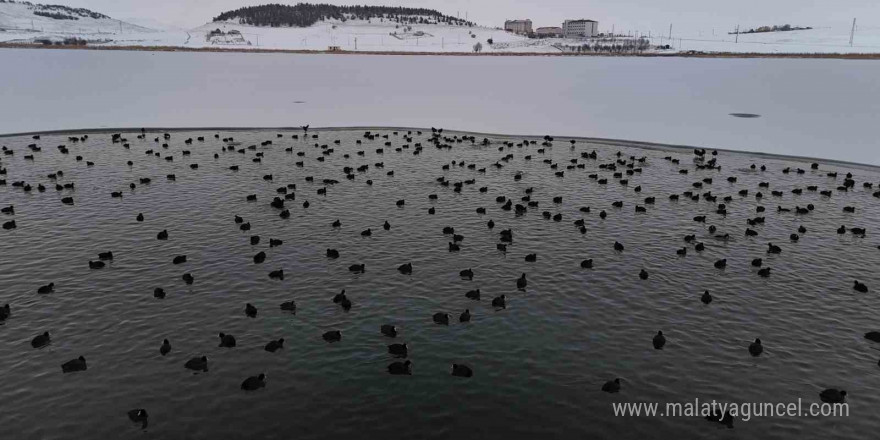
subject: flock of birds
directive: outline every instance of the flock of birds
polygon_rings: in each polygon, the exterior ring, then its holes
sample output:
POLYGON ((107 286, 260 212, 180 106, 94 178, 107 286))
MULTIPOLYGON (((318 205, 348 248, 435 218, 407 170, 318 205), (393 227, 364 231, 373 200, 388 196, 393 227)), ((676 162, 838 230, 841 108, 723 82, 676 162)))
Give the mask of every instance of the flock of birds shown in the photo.
MULTIPOLYGON (((366 131, 351 152, 342 153, 345 158, 365 156, 364 143, 384 142, 374 150, 379 156, 387 149, 419 155, 426 144, 438 149, 451 149, 460 144, 496 149, 504 156, 487 166, 502 169, 514 158, 512 148, 535 147, 534 153, 523 156, 525 160, 532 160, 554 146, 554 138, 546 135, 538 146, 538 140, 506 141, 498 142, 466 135, 444 135, 443 130, 432 128, 429 136, 417 131, 381 133, 366 131), (391 138, 403 140, 394 148, 391 138)), ((598 163, 599 173, 589 174, 589 178, 601 186, 614 180, 638 193, 642 191, 641 185, 628 186, 642 173, 647 157, 626 156, 618 151, 610 161, 602 162, 596 150, 580 152, 580 157, 565 164, 543 159, 557 177, 585 168, 588 162, 598 163)), ((782 191, 771 190, 768 182, 759 183, 758 188, 741 188, 736 195, 720 196, 712 193, 713 177, 706 177, 693 182, 688 190, 667 195, 671 203, 683 198, 712 203, 717 214, 725 216, 735 199, 781 197, 782 191)), ((3 163, 3 156, 13 156, 16 152, 4 146, 0 155, 0 188, 7 187, 26 192, 55 190, 61 195, 60 204, 74 205, 75 182, 63 182, 64 170, 47 174, 48 184, 12 180, 7 183, 7 176, 16 172, 3 163)), ((663 159, 679 167, 679 173, 685 175, 693 169, 722 171, 717 151, 693 150, 691 166, 680 166, 682 157, 667 156, 663 159)), ((496 199, 500 210, 520 215, 539 207, 539 201, 532 199, 533 188, 527 188, 519 199, 499 195, 496 199)), ((386 366, 390 375, 411 375, 413 371, 406 342, 387 345, 388 353, 401 359, 386 366)), ((282 218, 290 218, 288 204, 296 200, 296 184, 291 183, 277 188, 268 205, 282 218)), ((852 175, 838 176, 836 172, 827 172, 826 177, 842 181, 836 188, 824 189, 814 186, 793 189, 791 193, 816 192, 829 199, 835 191, 853 191, 857 184, 852 175)), ((321 154, 315 159, 322 163, 341 143, 319 144, 319 135, 302 126, 302 132, 290 137, 304 144, 312 141, 321 154)), ((214 154, 215 160, 222 153, 253 153, 252 162, 263 161, 263 153, 254 145, 243 147, 231 137, 224 137, 220 152, 214 154)), ((157 148, 145 151, 148 156, 174 161, 174 154, 162 154, 170 148, 171 134, 165 133, 152 139, 157 148)), ((742 234, 748 237, 759 237, 758 226, 765 222, 764 205, 757 205, 742 234)), ((2 230, 12 234, 20 225, 15 221, 16 206, 2 206, 2 230)), ((442 175, 436 178, 437 186, 461 193, 463 187, 476 184, 476 178, 452 182, 442 175)), ((680 257, 706 248, 693 234, 682 237, 685 245, 675 251, 680 257)), ((449 237, 448 252, 458 252, 464 237, 449 225, 439 232, 449 237)), ((79 356, 60 365, 63 374, 88 370, 86 358, 79 356)), ((186 361, 182 367, 195 372, 208 372, 209 362, 207 356, 196 356, 186 361)), ((254 391, 266 386, 266 375, 262 373, 243 379, 241 390, 254 391)), ((820 392, 822 402, 845 402, 846 390, 827 389, 820 392)), ((478 174, 486 172, 486 167, 454 160, 442 166, 442 171, 466 167, 478 174)), ((497 250, 505 253, 514 236, 513 229, 502 229, 498 234, 497 250)), ((353 180, 372 165, 365 163, 358 166, 345 166, 341 171, 344 179, 353 180)), ((89 269, 99 270, 115 258, 111 250, 88 262, 89 269)), ((759 255, 750 262, 760 277, 772 277, 772 270, 759 255)), ((35 160, 42 148, 39 135, 35 135, 22 165, 35 160)), ((467 378, 474 376, 473 368, 463 364, 451 364, 451 375, 467 378)), ((795 216, 810 215, 815 206, 808 204, 792 208, 778 207, 776 212, 793 212, 795 216)), ((48 331, 32 338, 31 344, 36 350, 45 347, 53 340, 48 331)), ((149 415, 145 409, 133 409, 127 414, 131 420, 145 425, 149 415)), ((866 228, 842 226, 831 233, 867 236, 866 228)), ((346 311, 352 307, 352 301, 343 290, 331 299, 346 311)), ((604 383, 600 390, 610 393, 621 392, 621 378, 614 378, 604 383)), ((389 338, 397 338, 400 329, 387 322, 379 326, 379 332, 389 338)), ((326 343, 339 343, 343 337, 341 330, 328 330, 321 335, 326 343)), ((746 348, 750 356, 760 356, 764 350, 761 339, 757 338, 746 348)), ((219 333, 219 347, 236 347, 236 339, 232 334, 219 333)), ((131 144, 122 132, 110 135, 111 142, 129 150, 131 144)), ((652 338, 653 349, 662 350, 668 341, 661 329, 652 338)), ((242 231, 251 231, 251 224, 238 214, 229 219, 242 231)), ((431 319, 438 325, 449 325, 451 318, 447 312, 436 312, 431 319)), ((284 348, 284 337, 264 344, 265 351, 275 352, 284 348)), ((610 209, 623 209, 624 201, 615 201, 610 206, 599 209, 598 217, 605 220, 610 209)), ((528 275, 524 273, 510 281, 520 291, 528 288, 528 275)), ((13 307, 6 303, 0 310, 0 323, 14 318, 13 307)), ((657 202, 654 196, 649 196, 633 208, 638 214, 657 202)), ((326 196, 329 188, 341 182, 325 177, 317 193, 326 196)), ((491 299, 492 308, 507 308, 507 296, 502 294, 491 299)), ((55 291, 55 283, 35 287, 36 294, 47 295, 55 291)), ((710 225, 707 231, 719 240, 730 240, 730 233, 717 233, 717 227, 710 225)), ((283 311, 296 313, 296 302, 287 300, 278 306, 283 311)), ((869 293, 869 286, 853 279, 852 289, 860 293, 869 293)), ((90 140, 88 135, 67 137, 70 144, 85 144, 90 140)), ((162 357, 171 352, 172 344, 164 338, 158 350, 162 357)), ((796 243, 807 231, 803 225, 787 238, 796 243)), ((257 317, 258 309, 248 302, 242 312, 249 317, 257 317)), ((482 300, 479 288, 464 293, 466 298, 476 301, 482 300)), ((766 254, 781 254, 783 248, 769 241, 766 254)), ((254 265, 266 262, 267 254, 262 250, 253 256, 254 265)), ((865 333, 865 339, 880 343, 880 330, 865 333)), ((130 184, 130 189, 149 184, 152 178, 144 177, 130 184)), ((562 214, 543 211, 542 217, 562 222, 562 214)), ((411 274, 414 268, 410 262, 396 268, 401 274, 411 274)), ((268 272, 268 278, 284 280, 284 271, 280 269, 268 272)), ((730 426, 733 420, 728 413, 712 419, 730 426)), ((471 321, 470 308, 457 315, 460 323, 471 321)), ((880 191, 874 191, 872 182, 862 182, 861 186, 880 199, 880 191)), ((339 249, 327 248, 325 254, 328 259, 340 258, 339 249)), ((156 232, 156 240, 170 240, 171 232, 164 230, 156 232)), ((347 269, 355 273, 365 272, 366 264, 353 264, 347 269)), ((698 300, 709 305, 714 298, 707 289, 698 300)), ((189 286, 195 282, 194 274, 184 273, 180 279, 189 286)), ((157 286, 152 293, 156 299, 166 298, 166 290, 157 286)), ((184 139, 184 146, 206 142, 204 137, 184 139)), ((807 169, 787 167, 782 173, 806 174, 807 169)), ((473 279, 474 271, 470 268, 459 271, 461 278, 473 279)), ((607 244, 619 253, 625 250, 624 244, 617 241, 607 244)), ((187 263, 187 255, 177 255, 172 260, 175 265, 187 263)), ((587 232, 583 219, 573 222, 582 235, 587 232)), ((579 262, 582 269, 593 268, 593 259, 586 259, 579 262)), ((256 193, 244 197, 245 203, 263 200, 256 193)), ((70 146, 60 145, 56 147, 61 155, 70 155, 70 146)), ((282 239, 269 238, 269 247, 283 246, 282 239)), ((108 197, 124 198, 124 191, 110 190, 108 197)), ((289 147, 285 151, 303 158, 306 153, 289 147)), ((713 265, 722 270, 727 264, 727 259, 718 259, 713 265)), ((637 275, 642 280, 649 279, 650 273, 643 268, 637 275)), ((699 214, 692 219, 705 225, 708 216, 699 214)), ((258 234, 247 238, 253 246, 262 240, 258 234)), ((751 164, 751 172, 763 172, 767 167, 751 164)), ((537 254, 531 253, 524 256, 526 262, 536 262, 537 254)), ((143 128, 136 138, 143 142, 149 142, 143 128)), ((336 220, 326 227, 341 228, 343 222, 336 220)), ((595 209, 581 206, 580 213, 589 214, 595 209)), ((261 147, 272 148, 272 139, 263 141, 261 147)), ((735 185, 737 177, 731 174, 725 181, 735 185)), ((374 233, 368 227, 359 234, 366 237, 374 233)), ((489 219, 485 226, 492 231, 497 225, 489 219)), ((512 174, 513 181, 522 180, 522 172, 512 174)), ((843 211, 853 213, 858 208, 846 205, 843 211)), ((395 202, 396 207, 406 206, 406 200, 402 199, 395 202)), ((273 182, 274 176, 267 173, 262 180, 273 182)), ((134 220, 144 222, 145 215, 140 212, 134 220)), ((812 163, 810 172, 818 172, 819 164, 812 163)), ((386 220, 381 227, 389 231, 392 225, 386 220)), ((562 197, 552 197, 551 203, 560 204, 562 197)), ((240 170, 237 164, 227 168, 234 173, 240 170)), ((486 208, 479 207, 476 214, 486 214, 486 208)), ((373 168, 384 168, 384 163, 378 161, 373 168)), ((174 181, 177 175, 167 174, 166 179, 174 181)), ((191 151, 183 148, 181 155, 189 156, 191 151)), ((301 158, 294 164, 301 168, 304 163, 301 158)), ((488 192, 486 186, 478 188, 480 193, 488 192)), ((570 146, 573 151, 577 142, 571 139, 570 146)), ((188 166, 195 171, 199 164, 193 163, 188 166)), ((437 200, 438 194, 431 194, 428 199, 437 200)), ((304 201, 301 207, 308 208, 310 202, 304 201)), ((85 159, 76 154, 77 163, 85 159)), ((86 166, 94 166, 93 162, 85 161, 86 166)), ((431 206, 427 213, 435 214, 431 206)))

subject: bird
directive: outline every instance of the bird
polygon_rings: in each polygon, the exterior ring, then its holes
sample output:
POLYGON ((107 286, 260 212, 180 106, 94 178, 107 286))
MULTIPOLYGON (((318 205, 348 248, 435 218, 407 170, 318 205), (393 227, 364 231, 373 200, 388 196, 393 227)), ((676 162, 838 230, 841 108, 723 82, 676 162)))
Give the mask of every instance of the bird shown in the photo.
POLYGON ((432 317, 433 321, 437 324, 448 325, 449 323, 449 315, 446 313, 440 312, 436 312, 432 317))
POLYGON ((506 295, 502 295, 497 297, 493 298, 492 302, 492 306, 498 308, 506 308, 506 295))
POLYGON ((341 331, 337 330, 331 330, 333 331, 328 331, 323 334, 322 337, 325 341, 332 343, 333 342, 337 342, 341 341, 342 336, 341 331))
POLYGON ((592 268, 593 266, 593 259, 585 259, 580 262, 580 267, 585 269, 592 268))
POLYGON ((266 376, 263 372, 256 376, 251 376, 244 380, 241 385, 241 389, 247 391, 254 391, 261 388, 265 388, 265 380, 266 376))
POLYGON ((756 258, 752 260, 751 265, 754 267, 761 267, 763 263, 763 260, 760 258, 756 258))
POLYGON ((88 263, 90 269, 100 269, 105 267, 105 263, 101 261, 91 261, 91 259, 88 263))
POLYGON ((176 265, 184 263, 188 260, 186 255, 178 255, 173 258, 172 263, 176 265))
POLYGON ((408 360, 404 362, 394 362, 388 366, 388 372, 393 375, 411 375, 412 371, 411 366, 412 366, 412 362, 408 360))
POLYGON ((459 317, 459 322, 469 322, 471 318, 471 314, 469 310, 470 309, 464 309, 466 310, 462 312, 459 317))
POLYGON ((474 276, 474 271, 473 273, 472 269, 468 268, 468 269, 461 270, 459 273, 460 277, 465 278, 472 280, 474 276))
POLYGON ((170 343, 168 339, 164 339, 159 351, 162 356, 166 355, 171 351, 171 347, 170 343))
POLYGON ((398 271, 403 274, 412 274, 412 264, 410 263, 407 263, 403 264, 398 267, 398 271))
POLYGON ((162 231, 160 231, 157 235, 157 239, 160 240, 167 240, 169 235, 166 229, 162 231))
POLYGON ((247 303, 245 307, 245 312, 246 316, 251 317, 256 317, 257 313, 257 308, 252 305, 253 304, 247 303))
POLYGON ((284 302, 280 305, 280 309, 284 311, 295 312, 296 310, 296 306, 295 302, 291 300, 292 301, 288 301, 284 302))
POLYGON ((127 412, 127 415, 130 420, 135 423, 141 423, 143 429, 146 429, 148 418, 149 417, 147 411, 144 409, 132 409, 127 412))
POLYGON ((401 344, 397 343, 388 345, 388 352, 393 355, 401 357, 407 357, 408 353, 408 348, 406 343, 401 344))
POLYGON ((758 271, 758 275, 764 277, 769 277, 771 272, 771 268, 767 267, 768 268, 763 268, 758 271))
POLYGON ((32 347, 37 349, 42 348, 49 344, 51 341, 51 339, 48 331, 38 335, 32 339, 31 343, 32 347))
POLYGON ((645 280, 647 279, 649 275, 647 271, 645 269, 641 269, 640 273, 639 274, 640 279, 645 280))
POLYGON ((361 232, 361 236, 371 236, 372 234, 371 229, 369 228, 361 232))
POLYGON ((480 300, 480 289, 478 288, 479 289, 475 289, 468 291, 465 295, 466 297, 473 300, 480 300))
POLYGON ((658 331, 658 332, 654 337, 652 342, 655 349, 660 350, 665 346, 666 340, 665 336, 663 335, 662 331, 658 331))
POLYGON ((847 391, 830 388, 824 390, 820 392, 820 398, 822 402, 829 403, 842 403, 846 401, 847 391))
POLYGON ((601 389, 605 392, 612 393, 618 393, 620 390, 620 378, 615 378, 614 380, 610 380, 604 383, 601 389))
POLYGON ((353 264, 348 267, 350 272, 359 273, 363 273, 365 270, 365 264, 353 264))
POLYGON ((83 356, 79 356, 79 357, 66 362, 62 366, 62 372, 66 373, 83 371, 87 370, 87 364, 85 359, 83 356))
POLYGON ((326 251, 326 256, 329 258, 334 259, 339 258, 340 255, 337 249, 329 249, 329 247, 326 251))
POLYGON ((398 332, 396 326, 388 324, 384 324, 380 327, 380 331, 383 335, 394 338, 398 335, 398 332))
POLYGON ((468 378, 473 376, 473 370, 469 366, 461 364, 457 364, 453 363, 452 365, 451 374, 452 376, 463 377, 468 378))
POLYGON ((771 244, 773 243, 768 243, 768 253, 775 254, 780 254, 781 252, 781 248, 778 246, 771 244))
POLYGON ((876 331, 870 331, 865 334, 865 338, 874 342, 876 342, 880 343, 880 332, 876 331))
POLYGON ((727 260, 725 259, 720 259, 715 262, 714 265, 715 268, 721 269, 725 268, 727 264, 727 260))
POLYGON ((192 285, 194 282, 194 277, 189 273, 185 273, 182 277, 183 281, 188 285, 192 285))
POLYGON ((54 292, 54 283, 49 283, 49 284, 42 286, 41 286, 37 289, 37 293, 42 294, 46 294, 54 292))
POLYGON ((222 331, 219 335, 220 340, 219 347, 232 348, 236 346, 236 340, 233 335, 222 333, 222 331))
POLYGON ((535 262, 537 258, 537 254, 533 253, 531 254, 527 254, 525 257, 525 261, 528 262, 535 262))
POLYGON ((383 225, 383 229, 387 231, 388 230, 390 230, 391 226, 389 222, 386 220, 383 225))
POLYGON ((868 292, 868 287, 864 284, 856 280, 854 283, 853 289, 861 293, 865 293, 868 292))
POLYGON ((266 253, 263 251, 261 251, 256 254, 255 254, 253 258, 253 262, 256 264, 261 264, 265 261, 266 257, 266 253))
POLYGON ((751 355, 756 357, 760 355, 763 351, 763 347, 760 338, 756 338, 754 342, 749 345, 749 351, 751 355))
POLYGON ((284 338, 279 338, 281 339, 271 341, 264 346, 264 350, 270 352, 274 352, 278 350, 279 349, 283 348, 284 338))
POLYGON ((621 252, 624 250, 624 246, 620 243, 616 241, 615 241, 614 245, 614 249, 619 252, 621 252))
POLYGON ((7 319, 11 316, 11 312, 10 305, 6 304, 2 307, 0 307, 0 321, 3 321, 7 319))
POLYGON ((709 304, 712 302, 713 298, 709 292, 708 290, 704 291, 704 292, 701 297, 701 301, 705 304, 709 304))
POLYGON ((518 289, 524 289, 527 285, 526 274, 524 273, 517 279, 516 284, 518 289))
POLYGON ((200 357, 195 357, 188 360, 184 365, 185 368, 190 370, 208 372, 208 359, 205 355, 200 357))

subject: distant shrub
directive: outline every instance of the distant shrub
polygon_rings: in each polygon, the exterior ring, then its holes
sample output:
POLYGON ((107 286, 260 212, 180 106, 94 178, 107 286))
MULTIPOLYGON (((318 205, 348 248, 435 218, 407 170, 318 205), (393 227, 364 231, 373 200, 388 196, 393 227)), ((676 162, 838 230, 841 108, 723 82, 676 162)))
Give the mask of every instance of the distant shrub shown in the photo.
POLYGON ((34 15, 46 17, 53 19, 60 20, 77 20, 80 18, 60 13, 47 12, 39 11, 33 11, 34 15))
POLYGON ((493 43, 493 39, 492 38, 488 38, 490 39, 487 39, 487 43, 490 45, 494 44, 493 43))
POLYGON ((84 46, 87 45, 87 40, 75 37, 68 37, 70 38, 65 38, 62 43, 64 45, 80 46, 84 46))

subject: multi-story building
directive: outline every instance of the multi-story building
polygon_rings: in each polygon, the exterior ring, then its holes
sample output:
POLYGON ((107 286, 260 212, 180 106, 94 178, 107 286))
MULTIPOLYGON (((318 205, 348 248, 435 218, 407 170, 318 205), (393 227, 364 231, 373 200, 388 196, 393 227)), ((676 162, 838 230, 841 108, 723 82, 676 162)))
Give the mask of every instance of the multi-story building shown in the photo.
POLYGON ((504 30, 512 32, 519 34, 528 34, 532 33, 532 21, 528 19, 523 20, 509 20, 505 21, 504 30))
POLYGON ((565 20, 562 27, 564 37, 569 38, 593 37, 598 35, 598 22, 592 20, 580 19, 578 20, 565 20))
POLYGON ((563 31, 561 27, 540 27, 535 30, 536 36, 541 37, 560 37, 563 35, 563 31))

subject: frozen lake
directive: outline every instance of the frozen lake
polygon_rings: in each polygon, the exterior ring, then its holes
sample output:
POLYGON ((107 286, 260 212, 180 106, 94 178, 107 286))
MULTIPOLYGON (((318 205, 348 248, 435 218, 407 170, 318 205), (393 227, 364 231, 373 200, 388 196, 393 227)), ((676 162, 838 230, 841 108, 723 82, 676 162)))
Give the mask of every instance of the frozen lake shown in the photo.
POLYGON ((880 62, 843 60, 601 58, 352 56, 228 53, 185 53, 0 49, 0 64, 6 67, 0 87, 0 133, 103 127, 292 126, 441 126, 451 129, 511 134, 597 137, 722 148, 880 164, 874 131, 880 110, 880 62), (759 114, 758 118, 732 118, 731 113, 759 114))

